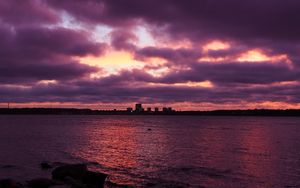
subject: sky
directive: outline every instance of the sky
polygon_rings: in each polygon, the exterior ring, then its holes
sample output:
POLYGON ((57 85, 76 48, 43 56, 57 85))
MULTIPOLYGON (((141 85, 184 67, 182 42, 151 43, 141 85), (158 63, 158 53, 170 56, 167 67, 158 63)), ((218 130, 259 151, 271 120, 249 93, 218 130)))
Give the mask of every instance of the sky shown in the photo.
POLYGON ((103 109, 123 109, 140 102, 150 107, 171 106, 178 110, 250 109, 259 108, 282 109, 300 108, 300 1, 296 0, 172 0, 71 0, 0 0, 0 107, 5 107, 9 101, 11 107, 69 107, 103 109))

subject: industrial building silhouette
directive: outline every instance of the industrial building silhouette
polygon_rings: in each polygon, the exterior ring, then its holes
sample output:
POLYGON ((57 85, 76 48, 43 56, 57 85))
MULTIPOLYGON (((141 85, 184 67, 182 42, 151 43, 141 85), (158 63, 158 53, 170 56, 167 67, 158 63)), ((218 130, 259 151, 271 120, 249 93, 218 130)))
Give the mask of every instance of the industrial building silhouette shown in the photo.
POLYGON ((171 112, 173 112, 176 111, 171 108, 173 107, 163 107, 161 111, 160 111, 159 107, 154 107, 154 111, 153 112, 151 107, 147 107, 147 109, 143 108, 142 104, 141 103, 137 103, 136 105, 135 103, 135 109, 131 108, 133 107, 128 107, 127 110, 127 112, 132 113, 145 113, 162 112, 166 113, 171 112))

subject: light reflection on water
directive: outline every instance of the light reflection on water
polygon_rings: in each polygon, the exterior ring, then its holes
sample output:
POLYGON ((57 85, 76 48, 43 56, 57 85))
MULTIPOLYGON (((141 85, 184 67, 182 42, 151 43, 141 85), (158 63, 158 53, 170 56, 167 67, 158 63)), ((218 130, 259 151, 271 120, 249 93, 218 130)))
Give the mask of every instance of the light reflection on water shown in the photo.
POLYGON ((196 187, 201 185, 207 187, 273 187, 300 186, 300 118, 258 117, 218 117, 158 116, 0 116, 0 172, 0 177, 14 176, 20 178, 24 178, 29 174, 37 176, 48 175, 35 169, 38 163, 45 160, 52 161, 75 162, 91 161, 99 164, 90 168, 111 174, 111 182, 140 186, 153 185, 158 187, 165 186, 171 186, 196 187), (7 164, 15 165, 17 169, 6 170, 1 167, 7 164))

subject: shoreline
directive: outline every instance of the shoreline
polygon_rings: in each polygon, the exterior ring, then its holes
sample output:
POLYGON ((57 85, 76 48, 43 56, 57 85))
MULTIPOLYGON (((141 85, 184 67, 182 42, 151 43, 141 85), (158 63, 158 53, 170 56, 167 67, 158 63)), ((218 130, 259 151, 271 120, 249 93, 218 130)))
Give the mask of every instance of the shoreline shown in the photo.
POLYGON ((260 109, 238 110, 225 110, 203 111, 173 111, 169 112, 157 111, 159 112, 152 111, 134 112, 129 112, 125 110, 96 110, 88 109, 66 108, 0 108, 0 115, 122 115, 139 116, 143 115, 148 116, 269 116, 273 117, 276 116, 280 117, 283 116, 300 117, 300 109, 288 109, 284 110, 280 109, 272 110, 274 109, 260 109))

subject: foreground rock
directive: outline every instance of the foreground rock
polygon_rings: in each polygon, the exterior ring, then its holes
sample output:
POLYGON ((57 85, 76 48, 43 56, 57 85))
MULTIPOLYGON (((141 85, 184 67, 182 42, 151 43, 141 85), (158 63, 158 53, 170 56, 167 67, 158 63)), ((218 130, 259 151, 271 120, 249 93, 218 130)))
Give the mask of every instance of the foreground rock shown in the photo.
POLYGON ((21 188, 22 186, 22 185, 15 181, 11 179, 4 179, 0 180, 0 188, 21 188))
POLYGON ((31 188, 47 188, 51 186, 58 185, 62 184, 58 182, 50 179, 44 178, 36 178, 38 179, 34 179, 27 182, 27 186, 31 188))
MULTIPOLYGON (((55 168, 52 172, 52 179, 44 178, 38 178, 27 181, 23 183, 19 183, 11 179, 4 179, 0 180, 0 188, 100 188, 104 187, 105 181, 108 175, 101 173, 97 172, 89 171, 86 164, 65 164, 61 163, 62 165, 55 168)), ((43 162, 39 165, 43 169, 49 169, 54 167, 53 163, 43 162)))
POLYGON ((53 166, 48 162, 42 162, 40 165, 41 169, 46 170, 53 168, 53 166))
POLYGON ((71 165, 65 165, 55 168, 52 172, 52 178, 58 180, 64 180, 64 178, 68 176, 73 178, 76 179, 82 179, 86 171, 88 171, 87 169, 87 165, 83 164, 73 164, 71 165))
POLYGON ((79 185, 80 184, 84 186, 91 187, 104 187, 105 180, 107 176, 108 175, 97 172, 90 171, 87 169, 87 165, 83 164, 74 164, 72 165, 65 165, 58 167, 52 171, 52 178, 55 180, 65 181, 74 182, 72 183, 79 185))

